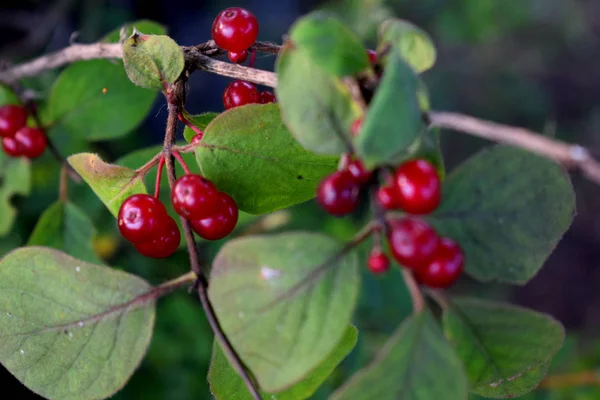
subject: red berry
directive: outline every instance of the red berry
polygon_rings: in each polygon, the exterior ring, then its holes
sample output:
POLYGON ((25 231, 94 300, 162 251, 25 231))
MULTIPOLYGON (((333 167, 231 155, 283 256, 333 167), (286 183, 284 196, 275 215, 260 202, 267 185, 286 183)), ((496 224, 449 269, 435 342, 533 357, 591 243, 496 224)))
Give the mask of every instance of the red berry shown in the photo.
POLYGON ((228 85, 223 94, 223 101, 224 105, 227 110, 248 104, 261 102, 261 98, 258 90, 254 85, 248 82, 240 80, 235 80, 228 85))
POLYGON ((136 243, 150 242, 162 234, 168 223, 169 217, 164 206, 158 199, 146 194, 136 194, 127 198, 120 207, 118 215, 118 227, 123 237, 131 242, 136 243))
POLYGON ((369 59, 369 60, 371 63, 372 64, 376 64, 378 61, 377 52, 371 49, 368 49, 367 52, 369 59))
POLYGON ((379 274, 385 272, 389 269, 389 264, 390 266, 389 260, 386 254, 385 254, 379 250, 373 250, 369 256, 367 262, 369 270, 375 274, 379 274))
POLYGON ((322 207, 330 214, 336 216, 343 216, 354 211, 358 203, 359 189, 359 185, 354 178, 347 170, 335 172, 323 180, 320 184, 317 190, 317 200, 322 207))
POLYGON ((192 220, 202 219, 211 216, 214 212, 217 206, 218 192, 213 183, 199 175, 191 174, 180 177, 175 183, 171 195, 172 204, 176 212, 187 219, 192 220))
POLYGON ((191 143, 194 144, 199 144, 202 139, 204 134, 202 133, 198 133, 192 138, 191 143))
POLYGON ((248 54, 248 50, 244 50, 240 52, 229 52, 228 55, 229 60, 234 63, 238 63, 238 64, 242 63, 247 60, 248 54))
POLYGON ((350 173, 354 178, 358 184, 363 184, 367 183, 370 179, 372 175, 372 171, 367 170, 364 165, 360 160, 353 160, 348 164, 347 168, 350 173))
POLYGON ((14 138, 8 137, 3 137, 2 140, 2 145, 4 152, 8 155, 12 157, 19 157, 23 155, 23 150, 21 146, 14 138))
POLYGON ((396 171, 394 179, 397 189, 400 208, 411 214, 426 214, 431 212, 437 208, 441 199, 441 183, 436 168, 429 162, 423 159, 409 161, 401 165, 396 171))
POLYGON ((218 46, 228 51, 238 53, 248 49, 252 45, 254 44, 258 36, 259 26, 257 19, 252 13, 245 9, 237 7, 232 7, 224 10, 219 13, 215 19, 212 26, 212 37, 218 46))
POLYGON ((201 237, 208 240, 216 240, 224 238, 232 232, 236 225, 238 220, 238 208, 235 200, 225 193, 219 192, 218 202, 215 210, 212 215, 206 218, 198 220, 192 220, 191 223, 193 230, 201 237))
POLYGON ((47 140, 43 131, 39 129, 30 127, 23 127, 16 132, 14 138, 19 144, 23 155, 28 158, 32 159, 41 156, 44 152, 47 146, 47 140))
POLYGON ((361 126, 363 121, 362 118, 358 118, 354 120, 351 127, 351 132, 352 136, 356 137, 359 134, 361 126))
POLYGON ((434 288, 447 288, 453 284, 458 278, 463 270, 464 266, 464 255, 459 245, 454 241, 448 238, 441 238, 439 245, 431 261, 427 264, 415 270, 416 275, 419 282, 427 286, 434 288))
POLYGON ((277 101, 276 97, 273 92, 268 91, 264 91, 260 93, 260 97, 261 101, 259 101, 263 104, 271 103, 275 103, 277 101))
POLYGON ((394 210, 399 208, 398 194, 396 188, 388 185, 389 186, 383 186, 378 189, 377 194, 377 200, 381 207, 387 210, 394 210))
POLYGON ((25 108, 21 106, 15 105, 6 105, 1 107, 0 108, 0 137, 13 137, 18 130, 26 125, 27 117, 27 112, 25 108))
POLYGON ((171 256, 178 248, 180 244, 180 233, 177 225, 174 219, 170 217, 168 217, 167 225, 154 240, 148 242, 138 243, 134 243, 134 247, 144 256, 154 258, 165 258, 171 256))
POLYGON ((439 243, 439 237, 432 227, 425 222, 419 219, 409 218, 402 218, 389 221, 388 241, 394 258, 402 265, 410 269, 417 269, 426 265, 433 257, 439 243))

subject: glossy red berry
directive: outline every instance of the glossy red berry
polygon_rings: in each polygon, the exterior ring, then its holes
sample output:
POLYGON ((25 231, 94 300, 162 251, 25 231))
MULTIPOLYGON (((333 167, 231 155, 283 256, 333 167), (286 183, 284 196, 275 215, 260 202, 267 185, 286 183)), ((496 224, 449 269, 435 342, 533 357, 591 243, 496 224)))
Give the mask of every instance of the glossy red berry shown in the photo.
POLYGON ((14 138, 10 137, 3 137, 2 140, 2 147, 5 153, 10 156, 13 157, 19 157, 23 155, 22 149, 20 145, 14 138))
POLYGON ((217 190, 213 183, 199 175, 191 174, 180 177, 174 184, 171 194, 171 198, 174 209, 180 215, 190 220, 202 219, 213 215, 216 208, 219 195, 217 190))
POLYGON ((23 127, 16 132, 14 138, 18 143, 24 156, 31 159, 41 156, 44 152, 47 146, 47 140, 43 131, 39 129, 30 127, 23 127))
POLYGON ((228 85, 223 94, 223 101, 224 105, 227 110, 248 104, 257 103, 261 103, 261 98, 258 89, 252 84, 248 82, 240 80, 235 80, 228 85))
POLYGON ((389 221, 388 241, 393 257, 402 265, 410 269, 417 269, 422 267, 431 261, 437 249, 439 242, 439 238, 437 234, 431 226, 422 220, 413 218, 402 218, 389 221))
POLYGON ((358 199, 360 187, 352 175, 346 170, 341 171, 337 171, 325 178, 320 184, 317 190, 317 201, 329 214, 341 217, 354 211, 358 203, 358 199))
POLYGON ((180 244, 180 233, 177 225, 174 219, 169 216, 166 226, 153 241, 138 243, 134 243, 134 247, 144 256, 154 258, 165 258, 171 256, 178 248, 180 244))
POLYGON ((377 201, 382 208, 386 210, 394 210, 399 208, 398 194, 396 188, 392 186, 388 185, 387 186, 383 186, 378 189, 377 194, 377 201))
POLYGON ((203 219, 190 221, 194 231, 201 237, 208 240, 216 240, 224 238, 234 230, 238 220, 238 208, 235 200, 225 193, 220 192, 216 208, 212 215, 203 219))
POLYGON ((276 97, 273 92, 268 91, 264 91, 260 93, 260 99, 261 104, 274 103, 277 101, 276 97))
POLYGON ((426 265, 415 270, 418 281, 424 285, 434 288, 447 288, 453 284, 458 278, 463 270, 464 266, 464 255, 459 245, 454 241, 448 238, 442 238, 436 251, 431 261, 426 265))
POLYGON ((397 186, 399 206, 405 211, 412 214, 426 214, 431 212, 437 208, 441 199, 441 184, 439 176, 435 167, 429 162, 423 159, 409 161, 401 165, 396 171, 394 179, 395 186, 397 186))
POLYGON ((352 136, 356 137, 359 133, 363 122, 362 118, 358 118, 353 121, 351 128, 351 132, 352 136))
POLYGON ((378 61, 378 59, 376 51, 371 49, 368 49, 367 52, 369 59, 369 60, 371 63, 372 64, 376 64, 378 61))
POLYGON ((13 137, 18 130, 25 126, 27 119, 27 112, 25 108, 21 106, 15 105, 5 105, 0 108, 0 137, 13 137))
POLYGON ((368 182, 372 175, 372 171, 367 170, 361 160, 353 160, 348 163, 347 169, 354 178, 358 184, 362 185, 368 182))
POLYGON ((244 50, 240 52, 231 52, 231 50, 228 54, 228 57, 231 62, 239 64, 245 62, 248 56, 248 50, 244 50))
POLYGON ((202 140, 204 133, 198 133, 192 138, 191 143, 194 144, 198 144, 202 140))
POLYGON ((258 21, 252 13, 245 9, 237 7, 232 7, 224 10, 219 13, 215 19, 212 26, 212 37, 218 46, 227 51, 238 53, 248 49, 256 40, 258 36, 259 26, 258 21))
POLYGON ((118 227, 123 237, 131 242, 136 243, 150 242, 162 234, 168 223, 169 217, 164 206, 158 199, 146 194, 137 194, 129 197, 124 201, 119 210, 118 217, 118 227))
POLYGON ((373 250, 369 256, 367 262, 368 267, 371 272, 378 274, 385 272, 389 269, 390 264, 389 259, 386 254, 385 254, 379 250, 373 250))

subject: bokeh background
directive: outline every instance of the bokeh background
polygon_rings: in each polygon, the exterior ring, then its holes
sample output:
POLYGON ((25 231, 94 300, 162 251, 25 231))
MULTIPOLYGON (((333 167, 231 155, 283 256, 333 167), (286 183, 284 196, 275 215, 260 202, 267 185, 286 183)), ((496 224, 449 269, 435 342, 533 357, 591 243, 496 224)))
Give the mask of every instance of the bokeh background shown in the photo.
MULTIPOLYGON (((315 0, 237 1, 128 0, 3 0, 0 6, 0 60, 12 63, 65 47, 71 39, 81 43, 92 42, 126 22, 147 18, 167 25, 170 35, 181 45, 197 44, 210 38, 211 21, 222 8, 241 5, 255 13, 261 24, 259 39, 279 42, 296 17, 317 8, 328 8, 343 17, 363 38, 366 46, 374 46, 377 23, 392 15, 407 19, 428 31, 438 47, 438 64, 424 75, 435 109, 458 111, 505 123, 523 126, 553 137, 582 144, 600 153, 600 0, 352 0, 323 2, 315 0)), ((524 287, 476 284, 465 277, 453 291, 482 297, 503 299, 552 314, 567 326, 568 340, 552 366, 551 374, 597 370, 600 379, 600 188, 573 174, 578 210, 574 223, 537 277, 524 287)), ((159 300, 155 333, 147 357, 129 383, 115 399, 182 400, 211 398, 206 380, 213 338, 197 301, 184 292, 159 300)), ((358 346, 314 398, 321 399, 349 375, 367 362, 393 329, 411 310, 410 302, 398 274, 393 272, 381 279, 365 274, 362 295, 356 321, 361 333, 358 346)), ((110 264, 139 275, 156 284, 186 271, 186 254, 182 252, 166 261, 148 260, 134 253, 133 247, 120 240, 113 220, 85 185, 71 186, 71 199, 91 216, 98 230, 95 242, 96 251, 110 264)), ((19 218, 11 234, 0 238, 0 257, 26 241, 39 215, 57 198, 58 169, 55 161, 47 156, 33 164, 33 193, 26 198, 16 197, 12 201, 19 209, 19 218)), ((95 151, 108 161, 161 141, 167 112, 163 100, 159 99, 144 124, 125 138, 114 141, 72 145, 73 151, 95 151)), ((289 222, 278 230, 303 229, 324 231, 342 239, 350 238, 365 217, 343 220, 328 218, 310 202, 278 216, 289 222)), ((187 108, 191 113, 222 111, 221 94, 229 79, 200 72, 193 74, 187 108)), ((446 163, 449 169, 487 143, 459 133, 444 132, 442 138, 446 163)), ((550 391, 541 389, 523 398, 530 400, 600 400, 600 389, 592 385, 550 391)), ((1 390, 15 399, 37 398, 4 370, 0 369, 1 390)), ((56 75, 55 71, 25 82, 42 95, 47 92, 56 75)), ((222 243, 202 244, 203 259, 209 261, 222 243)), ((260 56, 257 67, 273 69, 274 57, 260 56)))

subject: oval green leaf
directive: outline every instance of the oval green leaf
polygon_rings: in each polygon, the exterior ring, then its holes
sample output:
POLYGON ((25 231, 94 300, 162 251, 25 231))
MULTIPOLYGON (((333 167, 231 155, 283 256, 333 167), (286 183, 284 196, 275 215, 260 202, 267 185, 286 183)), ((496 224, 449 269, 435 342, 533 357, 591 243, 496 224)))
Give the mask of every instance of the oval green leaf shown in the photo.
POLYGON ((214 261, 209 290, 209 295, 223 329, 244 362, 254 374, 262 389, 268 392, 278 392, 289 388, 305 378, 327 358, 343 338, 351 319, 357 299, 359 287, 358 259, 355 253, 344 250, 343 245, 324 235, 298 232, 267 236, 255 236, 229 241, 221 250, 214 261))
POLYGON ((420 73, 429 69, 435 64, 436 58, 436 49, 430 37, 426 32, 409 22, 401 19, 391 19, 383 22, 379 28, 379 49, 382 50, 385 48, 390 47, 397 50, 403 59, 413 67, 415 71, 420 73))
MULTIPOLYGON (((272 393, 260 392, 264 399, 277 400, 302 400, 310 398, 314 393, 355 346, 357 339, 357 330, 353 326, 349 326, 343 338, 337 346, 318 367, 311 371, 309 375, 291 387, 279 393, 272 393)), ((254 400, 242 380, 232 367, 216 341, 213 346, 213 354, 208 376, 212 394, 218 400, 254 400)))
POLYGON ((466 255, 466 272, 478 280, 485 281, 495 280, 509 283, 524 284, 536 274, 572 222, 575 208, 574 192, 568 176, 562 168, 551 160, 520 149, 499 145, 482 151, 464 163, 450 174, 443 187, 443 204, 429 219, 439 233, 452 238, 460 243, 466 255))
POLYGON ((385 345, 371 364, 356 374, 331 396, 331 400, 436 400, 441 399, 466 400, 468 396, 468 383, 461 361, 443 336, 435 320, 427 311, 407 318, 385 345))
POLYGON ((96 232, 95 228, 87 215, 76 206, 68 202, 57 201, 48 208, 40 217, 28 241, 28 246, 43 246, 52 248, 63 251, 67 254, 84 261, 101 264, 103 263, 96 254, 92 244, 93 238, 96 232))
POLYGON ((0 361, 5 368, 31 390, 48 399, 72 400, 101 399, 111 396, 125 384, 139 364, 151 339, 155 313, 153 301, 139 301, 152 289, 145 281, 123 272, 81 261, 55 250, 38 247, 26 247, 15 250, 0 261, 0 335, 2 339, 0 346, 0 361))
POLYGON ((134 31, 131 37, 123 43, 123 61, 127 75, 132 82, 137 85, 149 89, 164 91, 167 85, 171 84, 179 78, 184 67, 184 58, 182 50, 174 40, 165 35, 147 35, 134 31))
POLYGON ((0 237, 6 235, 11 230, 17 214, 17 211, 11 202, 12 198, 18 195, 25 196, 29 194, 31 190, 31 166, 30 161, 24 158, 11 158, 0 150, 0 237))
POLYGON ((279 106, 285 123, 298 142, 305 148, 315 153, 338 155, 348 150, 349 134, 352 123, 361 115, 360 106, 353 101, 349 90, 340 79, 326 73, 313 63, 307 55, 288 44, 281 50, 276 67, 278 81, 276 92, 279 106))
POLYGON ((130 37, 133 33, 135 28, 139 32, 144 32, 145 34, 160 35, 167 35, 167 30, 165 26, 154 21, 145 19, 143 20, 139 20, 132 22, 127 23, 116 29, 107 34, 102 41, 106 42, 115 43, 119 42, 121 34, 121 30, 124 29, 125 31, 125 37, 130 37))
POLYGON ((448 338, 455 346, 458 354, 465 364, 471 385, 471 391, 482 396, 497 398, 511 398, 520 396, 534 389, 544 376, 551 360, 561 347, 564 340, 564 330, 560 323, 549 316, 515 306, 476 299, 462 298, 452 300, 443 317, 444 330, 448 338))
POLYGON ((236 108, 222 114, 213 120, 206 130, 200 146, 196 150, 197 161, 204 176, 214 182, 219 189, 228 193, 235 199, 240 209, 249 213, 258 214, 270 212, 304 202, 313 198, 320 180, 337 169, 338 157, 317 155, 304 149, 294 138, 282 122, 278 104, 249 105, 236 108))
POLYGON ((6 105, 9 104, 20 104, 21 102, 17 95, 15 93, 10 87, 6 85, 0 84, 0 106, 6 105))
POLYGON ((123 201, 128 197, 134 194, 143 193, 147 193, 146 188, 143 181, 135 175, 135 171, 124 167, 108 164, 101 160, 97 155, 89 153, 80 153, 70 156, 67 160, 72 167, 76 170, 91 188, 101 201, 105 204, 112 214, 116 217, 123 201))
POLYGON ((358 37, 343 23, 328 13, 318 11, 307 15, 299 19, 290 29, 290 34, 294 47, 305 53, 311 62, 330 74, 340 77, 357 74, 370 66, 369 59, 365 49, 358 37))
POLYGON ((354 145, 357 153, 367 168, 373 168, 382 164, 391 163, 407 150, 409 146, 413 144, 425 127, 423 122, 417 94, 419 87, 419 80, 413 69, 400 58, 394 51, 389 57, 388 65, 381 81, 369 106, 359 134, 354 138, 354 145))

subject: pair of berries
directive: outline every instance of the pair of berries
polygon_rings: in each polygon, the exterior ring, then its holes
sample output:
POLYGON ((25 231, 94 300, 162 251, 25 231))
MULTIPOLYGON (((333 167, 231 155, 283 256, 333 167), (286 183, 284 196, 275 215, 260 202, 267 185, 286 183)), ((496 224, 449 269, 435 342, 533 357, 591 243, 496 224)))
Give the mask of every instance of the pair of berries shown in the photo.
POLYGON ((221 48, 228 51, 228 56, 231 61, 235 63, 242 63, 248 58, 248 50, 255 42, 258 36, 259 26, 257 18, 249 11, 245 9, 237 7, 232 7, 224 10, 219 13, 213 22, 212 29, 212 37, 216 44, 221 48))
MULTIPOLYGON (((387 220, 387 238, 390 250, 396 261, 406 268, 410 269, 419 283, 432 288, 446 288, 452 285, 459 277, 464 267, 464 255, 459 245, 451 239, 439 236, 433 228, 423 220, 410 217, 387 220)), ((375 273, 385 272, 389 267, 389 262, 386 255, 380 250, 374 249, 369 257, 368 262, 369 269, 375 273)))
POLYGON ((235 80, 227 86, 223 94, 223 102, 226 110, 241 106, 248 104, 264 104, 276 102, 276 97, 272 92, 268 91, 259 92, 255 85, 249 82, 241 80, 235 80))
MULTIPOLYGON (((212 182, 198 175, 188 173, 177 180, 171 193, 171 201, 176 212, 190 221, 193 229, 198 235, 207 240, 216 240, 227 236, 235 227, 238 217, 237 203, 228 195, 218 191, 212 182)), ((176 251, 180 243, 180 233, 174 219, 168 215, 166 209, 159 199, 146 194, 135 194, 126 199, 121 206, 118 215, 118 227, 123 237, 134 244, 135 248, 143 255, 154 258, 163 258, 168 257, 176 251)))
POLYGON ((345 168, 341 169, 328 176, 322 181, 317 189, 317 200, 321 207, 330 214, 336 216, 341 217, 354 211, 358 204, 361 186, 367 183, 372 177, 372 171, 368 171, 360 160, 353 160, 348 162, 345 168))
POLYGON ((24 107, 15 105, 5 105, 0 108, 0 136, 2 139, 2 147, 5 153, 12 157, 19 157, 23 156, 32 159, 41 156, 44 152, 47 146, 47 140, 43 131, 39 129, 26 126, 27 118, 27 112, 24 107))

